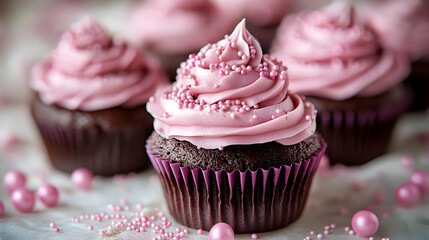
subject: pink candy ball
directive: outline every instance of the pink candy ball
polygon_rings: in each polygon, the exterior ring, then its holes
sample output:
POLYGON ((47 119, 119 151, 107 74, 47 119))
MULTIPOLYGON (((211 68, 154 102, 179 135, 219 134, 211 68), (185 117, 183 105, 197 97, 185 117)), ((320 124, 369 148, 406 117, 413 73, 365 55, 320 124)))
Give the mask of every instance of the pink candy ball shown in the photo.
POLYGON ((54 207, 58 204, 59 194, 57 188, 54 187, 54 186, 47 184, 45 184, 39 188, 36 195, 37 195, 37 197, 42 203, 48 207, 54 207))
POLYGON ((214 225, 211 229, 209 233, 209 240, 234 240, 234 232, 230 225, 221 222, 214 225))
POLYGON ((409 182, 410 182, 416 185, 420 192, 422 196, 429 193, 429 175, 427 172, 419 170, 420 171, 415 171, 410 177, 409 182))
POLYGON ((83 190, 88 190, 90 189, 92 185, 92 181, 94 177, 92 173, 92 172, 85 168, 79 168, 75 170, 74 170, 71 176, 73 182, 76 188, 83 190))
POLYGON ((3 202, 0 200, 0 217, 2 217, 5 211, 3 202))
POLYGON ((352 218, 352 225, 354 232, 358 235, 362 237, 369 237, 376 233, 378 229, 379 225, 379 223, 378 219, 376 215, 370 211, 364 210, 363 210, 354 214, 352 218))
POLYGON ((35 196, 33 192, 25 188, 19 188, 12 193, 11 198, 12 205, 19 211, 23 213, 27 213, 32 211, 34 207, 35 203, 35 196))
POLYGON ((11 170, 13 171, 10 171, 5 175, 3 179, 3 183, 5 187, 9 194, 10 194, 15 190, 19 188, 25 187, 26 183, 26 177, 22 172, 15 170, 11 170))
POLYGON ((420 192, 418 188, 415 184, 411 183, 405 183, 397 188, 395 193, 395 197, 398 204, 404 207, 411 207, 418 203, 421 198, 421 196, 420 192))

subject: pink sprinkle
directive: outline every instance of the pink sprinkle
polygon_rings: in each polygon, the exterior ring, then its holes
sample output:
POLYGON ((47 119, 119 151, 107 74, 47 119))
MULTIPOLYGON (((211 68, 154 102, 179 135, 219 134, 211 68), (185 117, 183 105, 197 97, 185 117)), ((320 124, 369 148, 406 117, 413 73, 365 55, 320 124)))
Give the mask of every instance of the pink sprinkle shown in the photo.
POLYGON ((184 229, 183 231, 186 235, 189 234, 189 230, 188 229, 184 229))
POLYGON ((50 227, 53 228, 57 225, 53 222, 51 224, 50 222, 50 227))
POLYGON ((99 232, 99 234, 101 237, 105 236, 106 232, 103 230, 99 232))
POLYGON ((330 233, 329 230, 324 230, 324 234, 327 235, 330 233))
POLYGON ((336 228, 336 224, 332 223, 331 225, 330 223, 330 228, 332 229, 336 228))
POLYGON ((253 239, 257 239, 258 238, 256 234, 252 234, 251 237, 253 239))
POLYGON ((91 224, 89 227, 88 225, 88 230, 92 231, 94 228, 91 224))
POLYGON ((273 120, 277 117, 273 114, 271 116, 272 121, 273 120))
POLYGON ((414 164, 414 160, 411 156, 407 155, 405 155, 401 157, 401 165, 406 168, 412 168, 414 164))
POLYGON ((347 226, 343 229, 347 232, 350 230, 350 227, 347 226))
POLYGON ((349 230, 348 234, 349 232, 349 235, 355 235, 355 232, 353 230, 349 230))
POLYGON ((59 232, 59 228, 55 228, 54 232, 55 231, 57 234, 59 232))
POLYGON ((314 235, 315 233, 314 229, 313 231, 312 229, 310 232, 310 235, 314 235))
POLYGON ((323 237, 323 234, 319 234, 321 233, 317 234, 317 238, 319 239, 323 239, 324 235, 323 237))
POLYGON ((203 235, 203 230, 202 229, 198 229, 198 233, 199 235, 203 235))

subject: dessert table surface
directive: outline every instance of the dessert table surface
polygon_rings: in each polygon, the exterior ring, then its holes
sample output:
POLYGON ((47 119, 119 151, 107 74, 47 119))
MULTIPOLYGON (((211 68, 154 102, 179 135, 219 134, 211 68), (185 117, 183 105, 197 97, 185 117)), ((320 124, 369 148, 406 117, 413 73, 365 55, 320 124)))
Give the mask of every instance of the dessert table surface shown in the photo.
MULTIPOLYGON (((107 231, 113 220, 96 221, 90 215, 103 214, 107 215, 118 214, 125 215, 128 220, 133 221, 132 213, 138 212, 148 216, 158 216, 156 223, 161 224, 159 213, 164 213, 168 220, 172 221, 172 226, 165 230, 174 233, 177 227, 187 228, 177 223, 169 214, 155 170, 150 169, 141 173, 135 173, 108 178, 96 177, 91 190, 83 191, 76 189, 73 185, 69 175, 54 170, 50 165, 26 105, 5 105, 0 108, 0 134, 10 133, 19 140, 14 147, 5 148, 4 143, 0 156, 0 176, 4 176, 7 171, 17 169, 25 173, 27 177, 27 188, 35 190, 44 183, 49 183, 57 187, 60 193, 59 206, 52 208, 46 208, 38 200, 32 213, 20 213, 14 209, 4 188, 0 186, 0 198, 5 204, 5 215, 0 218, 0 239, 100 239, 99 233, 103 230, 107 231), (60 230, 57 234, 50 225, 53 221, 60 230), (121 206, 121 211, 113 211, 112 207, 121 206), (83 219, 76 222, 71 218, 80 218, 82 214, 83 219), (94 230, 90 231, 88 226, 93 226, 94 230), (90 219, 84 219, 87 214, 90 219)), ((331 168, 321 165, 316 173, 304 213, 295 223, 277 231, 257 234, 258 239, 304 239, 313 229, 316 233, 322 233, 326 225, 335 224, 335 228, 323 239, 365 239, 352 235, 345 231, 345 227, 350 227, 353 214, 361 209, 369 209, 379 217, 380 227, 374 236, 376 240, 385 237, 392 239, 429 239, 429 195, 412 208, 403 208, 396 203, 394 196, 395 189, 406 181, 415 168, 429 171, 429 115, 423 112, 407 114, 400 119, 395 130, 390 151, 386 154, 365 165, 358 167, 350 167, 336 166, 331 168), (404 155, 410 155, 414 160, 414 167, 404 167, 401 160, 404 155)), ((111 232, 106 239, 152 239, 160 234, 153 233, 153 228, 149 227, 142 234, 124 229, 111 232)), ((190 233, 185 239, 208 239, 208 231, 199 236, 196 229, 189 229, 190 233)), ((236 235, 236 239, 252 239, 250 234, 236 235)), ((315 234, 311 239, 317 239, 315 234)))
MULTIPOLYGON (((163 195, 161 185, 154 170, 150 169, 141 173, 134 173, 108 178, 96 177, 91 190, 83 191, 76 189, 73 185, 69 175, 57 171, 51 167, 39 136, 28 109, 31 93, 28 86, 31 66, 49 52, 56 43, 60 35, 78 15, 91 14, 115 33, 120 33, 126 36, 129 32, 124 31, 126 22, 121 21, 130 9, 130 2, 114 1, 87 1, 36 1, 27 2, 24 7, 20 1, 2 1, 0 5, 0 172, 1 179, 9 170, 18 169, 27 175, 27 187, 34 191, 44 183, 49 183, 57 187, 60 193, 59 205, 48 209, 37 200, 34 210, 30 213, 20 213, 14 208, 4 187, 0 185, 0 200, 5 204, 5 213, 0 219, 0 239, 100 239, 100 231, 106 231, 106 239, 152 239, 160 235, 150 227, 146 228, 146 232, 127 231, 126 229, 109 231, 108 227, 117 220, 110 217, 119 214, 132 221, 136 218, 131 215, 136 212, 148 216, 157 216, 156 223, 162 225, 160 215, 164 214, 172 224, 165 232, 175 232, 177 227, 186 228, 175 221, 169 214, 163 195), (16 143, 9 145, 4 141, 9 135, 16 139, 16 143), (58 234, 49 224, 53 222, 59 230, 58 234), (97 221, 97 215, 104 216, 102 221, 97 221), (112 206, 121 211, 112 211, 112 206)), ((351 235, 344 228, 350 227, 353 214, 360 210, 369 209, 379 217, 380 225, 374 239, 386 238, 420 240, 429 239, 429 195, 412 208, 403 208, 396 203, 394 195, 396 188, 407 181, 412 172, 417 169, 429 171, 429 112, 416 112, 406 114, 398 121, 388 153, 363 166, 355 167, 336 166, 329 169, 323 164, 316 173, 306 207, 302 216, 292 225, 276 231, 257 234, 258 239, 278 239, 287 240, 302 239, 308 236, 317 240, 317 234, 323 232, 326 225, 336 224, 324 238, 328 240, 351 239, 368 239, 351 235), (401 160, 405 155, 411 156, 415 164, 411 167, 404 167, 401 160), (312 229, 316 235, 310 235, 312 229)), ((208 231, 199 236, 197 230, 187 228, 191 232, 183 239, 208 239, 208 231)), ((251 234, 236 235, 236 239, 252 239, 251 234)), ((299 1, 304 6, 313 0, 299 1)))

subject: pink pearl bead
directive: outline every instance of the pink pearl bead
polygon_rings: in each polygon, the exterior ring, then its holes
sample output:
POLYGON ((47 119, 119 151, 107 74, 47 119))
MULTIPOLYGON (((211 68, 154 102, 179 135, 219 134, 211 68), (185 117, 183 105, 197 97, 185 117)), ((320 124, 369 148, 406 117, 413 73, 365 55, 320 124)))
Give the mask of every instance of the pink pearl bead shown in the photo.
POLYGON ((0 217, 2 217, 5 211, 3 202, 0 200, 0 217))
POLYGON ((428 173, 424 171, 418 170, 419 171, 415 171, 410 177, 409 182, 410 182, 416 185, 420 192, 422 196, 429 193, 429 175, 428 173))
POLYGON ((35 196, 33 192, 25 188, 19 188, 12 193, 11 198, 12 205, 19 211, 25 213, 31 212, 33 210, 35 203, 35 196))
POLYGON ((230 225, 229 225, 225 223, 216 223, 211 229, 209 233, 209 240, 234 240, 234 232, 230 225))
POLYGON ((88 190, 91 188, 92 184, 93 176, 92 172, 85 168, 79 168, 75 170, 74 170, 71 176, 73 182, 76 188, 83 190, 88 190))
POLYGON ((37 197, 42 203, 48 207, 54 207, 57 205, 59 196, 58 190, 53 186, 48 184, 45 184, 39 188, 37 192, 37 197))
POLYGON ((418 203, 421 198, 421 196, 420 192, 418 188, 415 184, 411 183, 405 183, 397 188, 396 193, 395 191, 395 196, 397 203, 404 207, 411 207, 418 203))
POLYGON ((10 171, 5 175, 3 179, 3 183, 5 187, 9 194, 10 194, 15 190, 19 188, 25 187, 26 183, 26 177, 22 172, 15 170, 11 170, 13 171, 10 171))
POLYGON ((364 210, 357 212, 352 218, 352 225, 354 232, 358 235, 362 237, 369 237, 373 235, 378 229, 379 225, 379 222, 377 216, 373 213, 369 211, 365 210, 364 210))

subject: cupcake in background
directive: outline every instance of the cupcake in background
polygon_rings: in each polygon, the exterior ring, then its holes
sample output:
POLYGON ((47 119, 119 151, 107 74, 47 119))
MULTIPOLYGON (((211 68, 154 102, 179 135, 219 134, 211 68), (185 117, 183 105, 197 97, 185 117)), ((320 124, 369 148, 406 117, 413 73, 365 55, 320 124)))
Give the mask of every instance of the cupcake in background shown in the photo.
POLYGON ((227 6, 228 10, 239 19, 246 18, 249 31, 257 38, 264 52, 268 52, 276 32, 276 30, 284 16, 289 12, 291 12, 293 5, 291 0, 267 0, 263 1, 257 0, 236 0, 232 1, 226 0, 213 0, 223 6, 227 6))
POLYGON ((244 19, 230 35, 216 43, 205 45, 198 54, 191 54, 189 59, 179 69, 177 79, 173 86, 160 90, 156 94, 147 104, 147 109, 154 117, 154 131, 147 143, 147 150, 152 162, 160 177, 170 212, 177 221, 189 227, 208 230, 218 222, 229 223, 236 233, 251 233, 269 231, 289 225, 300 216, 304 208, 314 173, 326 147, 322 138, 315 133, 316 123, 316 112, 313 105, 301 96, 288 91, 289 82, 287 76, 286 67, 263 53, 258 42, 247 30, 244 19))
POLYGON ((90 170, 95 174, 106 176, 144 170, 150 163, 144 148, 144 142, 152 130, 152 118, 145 109, 145 103, 154 92, 158 86, 164 83, 168 83, 168 79, 162 71, 158 62, 135 47, 117 38, 112 38, 93 18, 86 18, 71 27, 62 37, 57 46, 47 58, 33 69, 33 77, 30 84, 36 93, 31 106, 31 112, 40 132, 52 164, 56 169, 69 173, 82 166, 90 170))
POLYGON ((213 42, 231 32, 236 22, 236 18, 224 12, 222 8, 211 0, 147 0, 140 3, 133 12, 132 25, 132 39, 160 59, 164 68, 173 80, 177 69, 182 61, 186 60, 190 52, 196 52, 208 42, 213 42))
POLYGON ((365 20, 377 33, 382 45, 386 48, 403 53, 408 55, 413 62, 411 73, 405 82, 414 90, 414 100, 410 110, 423 110, 429 108, 429 1, 423 0, 387 0, 380 2, 370 2, 366 4, 362 12, 365 20))
POLYGON ((411 100, 410 91, 400 83, 409 74, 410 65, 408 57, 404 54, 381 48, 375 34, 358 19, 353 7, 347 2, 337 1, 326 7, 319 10, 308 12, 302 12, 286 17, 279 28, 271 53, 275 57, 283 61, 289 68, 290 86, 291 91, 306 95, 314 104, 319 113, 317 119, 319 130, 329 145, 327 152, 332 164, 340 163, 346 165, 359 165, 365 163, 386 152, 394 125, 400 114, 406 110, 411 100))

